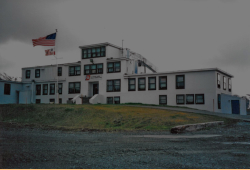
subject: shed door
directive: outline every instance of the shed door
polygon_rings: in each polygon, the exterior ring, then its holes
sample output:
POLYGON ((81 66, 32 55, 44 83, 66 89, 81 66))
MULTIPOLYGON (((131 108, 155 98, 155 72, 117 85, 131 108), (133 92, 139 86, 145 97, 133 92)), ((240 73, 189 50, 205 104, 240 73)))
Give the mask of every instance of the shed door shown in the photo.
POLYGON ((240 107, 239 100, 231 100, 232 112, 232 114, 240 114, 240 107))

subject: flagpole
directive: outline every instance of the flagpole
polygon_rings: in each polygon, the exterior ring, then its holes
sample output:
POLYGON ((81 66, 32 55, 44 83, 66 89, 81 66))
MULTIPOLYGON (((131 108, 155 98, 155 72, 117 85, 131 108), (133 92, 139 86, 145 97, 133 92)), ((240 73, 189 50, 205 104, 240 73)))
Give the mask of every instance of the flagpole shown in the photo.
MULTIPOLYGON (((54 54, 54 56, 56 60, 56 66, 57 64, 56 73, 57 77, 56 90, 56 102, 54 103, 58 104, 59 103, 59 99, 57 98, 59 98, 58 89, 58 66, 56 54, 56 41, 57 37, 55 40, 54 54)), ((56 30, 56 38, 57 36, 57 28, 56 30)))

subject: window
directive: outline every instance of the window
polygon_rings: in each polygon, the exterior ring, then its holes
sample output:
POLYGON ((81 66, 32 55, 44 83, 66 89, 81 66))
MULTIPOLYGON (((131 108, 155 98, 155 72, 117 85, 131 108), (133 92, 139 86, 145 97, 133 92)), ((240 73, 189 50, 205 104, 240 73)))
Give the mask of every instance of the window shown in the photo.
POLYGON ((62 83, 58 83, 58 93, 61 94, 62 94, 63 83, 62 85, 62 83))
POLYGON ((103 74, 103 64, 94 64, 90 65, 84 65, 84 75, 95 74, 103 74))
POLYGON ((41 103, 41 99, 36 99, 36 104, 40 104, 41 103))
POLYGON ((62 76, 62 67, 58 67, 58 76, 62 76))
POLYGON ((50 95, 54 95, 55 93, 55 84, 50 84, 50 95))
POLYGON ((217 73, 217 87, 220 88, 220 75, 221 74, 217 73))
POLYGON ((69 69, 69 76, 77 76, 81 74, 81 66, 70 66, 69 69))
POLYGON ((156 90, 156 77, 149 77, 148 80, 148 90, 156 90))
POLYGON ((29 79, 30 77, 30 70, 26 70, 26 79, 29 79))
POLYGON ((223 76, 223 89, 226 90, 226 78, 227 77, 223 76))
POLYGON ((107 65, 107 72, 109 73, 120 72, 121 70, 121 63, 119 62, 108 62, 107 65))
POLYGON ((107 97, 107 104, 113 104, 113 97, 107 97))
POLYGON ((167 95, 159 95, 159 103, 160 105, 165 104, 166 106, 167 102, 167 95))
POLYGON ((228 80, 228 88, 229 92, 231 92, 232 84, 230 77, 228 80))
POLYGON ((194 104, 194 94, 186 94, 186 104, 194 104))
POLYGON ((218 94, 217 96, 218 108, 219 109, 221 109, 221 94, 218 94))
POLYGON ((129 78, 128 81, 128 91, 135 91, 136 87, 136 82, 135 78, 129 78))
POLYGON ((50 99, 51 104, 52 103, 55 103, 55 99, 50 99))
POLYGON ((145 91, 146 87, 145 84, 146 86, 146 79, 144 78, 138 78, 138 91, 145 91))
POLYGON ((159 79, 159 90, 162 90, 167 89, 167 76, 160 76, 159 79))
POLYGON ((185 87, 185 75, 176 75, 176 89, 184 89, 185 87))
POLYGON ((114 104, 120 104, 120 97, 118 96, 119 97, 114 97, 114 104))
POLYGON ((70 82, 69 85, 69 94, 80 93, 80 91, 81 83, 79 82, 70 82))
POLYGON ((195 98, 196 102, 194 103, 199 104, 204 104, 204 94, 195 94, 195 98))
POLYGON ((82 59, 92 58, 101 57, 105 57, 106 55, 106 47, 104 46, 102 47, 92 48, 86 49, 82 49, 82 59))
POLYGON ((48 93, 48 84, 43 84, 43 95, 47 95, 48 93))
POLYGON ((59 104, 62 104, 62 98, 59 98, 59 104))
POLYGON ((35 78, 39 78, 40 76, 40 69, 36 69, 35 72, 35 78))
POLYGON ((120 91, 121 85, 121 80, 119 79, 115 80, 107 80, 107 92, 116 92, 120 91))
POLYGON ((10 95, 11 85, 9 84, 4 84, 4 94, 6 95, 10 95))
POLYGON ((41 95, 41 85, 36 85, 36 95, 41 95))
POLYGON ((176 95, 176 104, 184 104, 185 99, 185 95, 176 95))

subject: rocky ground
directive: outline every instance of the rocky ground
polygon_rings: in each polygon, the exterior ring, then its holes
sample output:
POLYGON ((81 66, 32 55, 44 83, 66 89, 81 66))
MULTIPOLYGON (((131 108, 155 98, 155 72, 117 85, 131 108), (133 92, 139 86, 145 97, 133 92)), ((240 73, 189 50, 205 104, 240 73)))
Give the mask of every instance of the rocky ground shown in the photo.
POLYGON ((30 127, 23 127, 2 123, 0 129, 0 168, 67 168, 139 168, 176 168, 223 168, 230 169, 241 168, 250 168, 250 122, 240 122, 230 126, 225 126, 189 133, 173 135, 168 132, 154 132, 150 131, 130 132, 73 132, 56 130, 52 130, 30 127))

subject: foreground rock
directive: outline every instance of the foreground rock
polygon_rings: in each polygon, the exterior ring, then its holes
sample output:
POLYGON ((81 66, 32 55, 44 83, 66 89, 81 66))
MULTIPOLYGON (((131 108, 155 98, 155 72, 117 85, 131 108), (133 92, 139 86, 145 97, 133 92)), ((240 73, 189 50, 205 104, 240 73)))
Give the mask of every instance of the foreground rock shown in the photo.
POLYGON ((171 128, 170 132, 171 130, 171 133, 179 133, 188 132, 195 131, 203 129, 210 127, 213 127, 218 126, 224 124, 224 121, 217 121, 213 122, 208 122, 204 123, 192 124, 182 125, 176 126, 172 128, 171 128))

